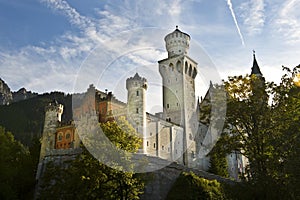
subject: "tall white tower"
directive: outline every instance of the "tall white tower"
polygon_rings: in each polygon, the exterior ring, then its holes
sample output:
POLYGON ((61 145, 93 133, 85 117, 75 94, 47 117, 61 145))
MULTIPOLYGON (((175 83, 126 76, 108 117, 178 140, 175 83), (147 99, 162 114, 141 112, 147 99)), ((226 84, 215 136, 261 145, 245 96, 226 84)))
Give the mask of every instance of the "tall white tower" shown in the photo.
POLYGON ((128 108, 128 121, 131 123, 138 133, 140 133, 143 139, 143 152, 145 152, 145 148, 146 146, 144 143, 146 142, 145 137, 146 139, 146 91, 148 86, 147 81, 145 78, 140 77, 138 73, 136 73, 134 77, 131 77, 126 80, 126 88, 128 91, 128 100, 127 98, 128 105, 127 110, 128 108))
POLYGON ((159 65, 159 71, 162 77, 163 83, 163 103, 164 113, 166 120, 182 126, 184 128, 183 143, 183 147, 184 151, 183 156, 183 163, 192 167, 196 151, 194 138, 198 127, 198 119, 196 115, 195 81, 194 81, 197 74, 197 63, 187 55, 190 43, 190 36, 187 34, 179 30, 176 25, 176 29, 165 37, 166 49, 168 52, 168 58, 158 61, 159 65))

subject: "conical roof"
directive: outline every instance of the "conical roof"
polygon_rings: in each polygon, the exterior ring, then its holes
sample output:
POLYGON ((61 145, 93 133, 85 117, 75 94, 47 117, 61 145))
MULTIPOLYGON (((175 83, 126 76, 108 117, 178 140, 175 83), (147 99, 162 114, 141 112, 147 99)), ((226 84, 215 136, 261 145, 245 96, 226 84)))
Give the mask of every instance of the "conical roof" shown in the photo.
POLYGON ((254 50, 253 53, 253 65, 251 71, 251 75, 254 74, 259 76, 263 76, 263 75, 260 70, 259 66, 256 59, 255 52, 254 50))

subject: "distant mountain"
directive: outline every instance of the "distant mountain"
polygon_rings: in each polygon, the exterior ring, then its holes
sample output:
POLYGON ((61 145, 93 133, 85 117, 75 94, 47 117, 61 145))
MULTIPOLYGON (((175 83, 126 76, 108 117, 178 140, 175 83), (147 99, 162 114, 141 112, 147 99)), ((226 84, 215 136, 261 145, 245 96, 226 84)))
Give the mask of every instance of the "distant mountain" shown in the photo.
POLYGON ((28 91, 24 88, 19 89, 17 92, 13 92, 13 94, 12 92, 13 102, 16 102, 24 100, 35 97, 39 94, 38 93, 34 93, 30 91, 28 91))
POLYGON ((10 89, 6 83, 0 78, 0 105, 7 105, 12 102, 13 99, 11 90, 10 89))
POLYGON ((5 82, 5 81, 0 78, 0 105, 7 105, 13 102, 16 102, 24 100, 35 97, 39 94, 34 92, 28 91, 24 88, 19 89, 17 92, 12 92, 8 85, 5 82))

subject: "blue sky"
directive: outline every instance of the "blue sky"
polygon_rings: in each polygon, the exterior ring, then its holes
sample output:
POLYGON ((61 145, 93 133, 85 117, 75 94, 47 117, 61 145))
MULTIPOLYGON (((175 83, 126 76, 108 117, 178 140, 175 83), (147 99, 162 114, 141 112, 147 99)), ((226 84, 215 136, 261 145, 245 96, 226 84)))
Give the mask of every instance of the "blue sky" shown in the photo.
POLYGON ((79 0, 0 0, 0 77, 6 81, 13 91, 23 87, 29 90, 41 93, 56 90, 72 93, 85 90, 91 82, 102 90, 107 89, 117 94, 121 100, 126 100, 126 93, 124 84, 127 77, 138 72, 149 80, 149 93, 155 94, 155 88, 159 90, 161 86, 161 80, 158 74, 157 60, 166 58, 163 37, 175 29, 176 24, 183 31, 191 35, 192 41, 190 54, 198 63, 199 74, 196 87, 198 96, 203 95, 211 79, 215 82, 228 76, 250 73, 252 62, 252 49, 256 50, 256 56, 262 72, 268 81, 279 82, 282 73, 281 66, 293 67, 299 64, 300 42, 300 1, 294 0, 213 0, 140 0, 136 1, 130 0, 119 1, 111 0, 104 1, 94 0, 83 1, 79 0))

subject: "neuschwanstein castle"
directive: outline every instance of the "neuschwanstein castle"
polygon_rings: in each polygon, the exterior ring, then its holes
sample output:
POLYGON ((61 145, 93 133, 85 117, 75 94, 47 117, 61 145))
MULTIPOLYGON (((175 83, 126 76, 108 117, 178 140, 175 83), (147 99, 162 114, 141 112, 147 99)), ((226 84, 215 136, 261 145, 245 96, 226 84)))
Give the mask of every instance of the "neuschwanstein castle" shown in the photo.
MULTIPOLYGON (((188 56, 188 52, 191 38, 188 34, 181 31, 177 28, 173 31, 164 37, 168 57, 162 60, 158 61, 158 69, 162 78, 163 86, 163 112, 154 114, 146 112, 146 97, 148 85, 146 77, 142 77, 137 73, 126 80, 127 97, 127 103, 121 102, 110 92, 103 92, 98 90, 91 84, 86 93, 76 96, 86 103, 73 111, 73 115, 87 111, 92 107, 97 117, 97 122, 105 122, 114 119, 119 116, 126 116, 127 119, 141 136, 143 143, 139 153, 153 157, 157 157, 191 167, 200 169, 207 170, 209 166, 209 160, 207 154, 212 148, 218 136, 212 133, 211 126, 200 122, 199 113, 201 110, 201 105, 205 103, 205 99, 209 99, 214 87, 212 83, 205 97, 199 102, 195 96, 195 78, 198 72, 197 62, 188 56), (206 148, 205 152, 202 148, 206 148)), ((57 159, 62 161, 74 158, 79 152, 81 142, 73 122, 68 124, 61 122, 61 116, 63 112, 63 105, 53 102, 46 109, 44 129, 41 141, 41 150, 37 178, 39 178, 46 164, 50 160, 57 159)), ((243 172, 246 164, 245 160, 240 154, 233 153, 228 156, 229 172, 231 177, 238 179, 238 174, 243 172)), ((254 55, 254 60, 252 73, 261 73, 254 55)))

